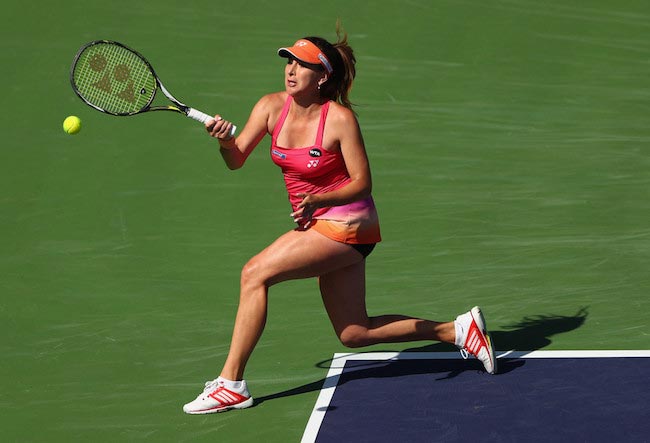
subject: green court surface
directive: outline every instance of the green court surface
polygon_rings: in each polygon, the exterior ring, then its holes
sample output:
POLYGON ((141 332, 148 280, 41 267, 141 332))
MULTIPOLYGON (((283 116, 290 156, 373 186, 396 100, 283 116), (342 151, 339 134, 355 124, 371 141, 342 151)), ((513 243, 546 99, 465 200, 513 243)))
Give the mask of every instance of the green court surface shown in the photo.
MULTIPOLYGON (((314 281, 291 282, 271 288, 268 326, 246 372, 253 395, 264 401, 252 409, 213 416, 185 416, 180 407, 199 393, 204 381, 216 377, 227 351, 238 294, 239 271, 247 259, 293 225, 280 173, 268 157, 268 139, 263 141, 244 169, 232 173, 222 163, 217 146, 198 123, 173 113, 153 113, 127 118, 108 117, 85 106, 73 93, 68 79, 71 60, 82 43, 99 38, 118 40, 144 53, 170 91, 199 110, 222 114, 242 125, 260 95, 283 88, 283 62, 275 50, 309 34, 333 39, 336 18, 341 18, 358 57, 358 74, 353 93, 373 170, 374 192, 385 238, 368 260, 368 307, 371 314, 400 313, 447 321, 477 304, 482 306, 499 350, 650 349, 647 315, 650 280, 650 3, 646 1, 403 0, 302 2, 250 0, 232 3, 160 0, 153 2, 117 1, 10 2, 3 11, 1 58, 4 104, 0 161, 0 442, 66 441, 174 441, 292 442, 300 440, 333 354, 346 351, 331 330, 314 281), (67 136, 60 127, 65 116, 73 114, 84 120, 80 135, 67 136)), ((426 342, 371 346, 367 351, 450 350, 426 342)))

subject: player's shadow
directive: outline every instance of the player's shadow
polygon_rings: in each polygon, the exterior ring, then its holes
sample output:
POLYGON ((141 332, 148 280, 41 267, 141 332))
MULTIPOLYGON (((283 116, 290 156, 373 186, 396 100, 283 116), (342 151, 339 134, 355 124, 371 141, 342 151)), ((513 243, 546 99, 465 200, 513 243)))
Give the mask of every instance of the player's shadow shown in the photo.
MULTIPOLYGON (((525 317, 519 322, 504 326, 504 330, 489 331, 498 355, 502 351, 532 351, 544 348, 552 343, 551 337, 577 329, 585 323, 588 315, 588 307, 581 307, 576 314, 568 316, 560 315, 538 315, 525 317)), ((454 346, 443 343, 433 343, 422 347, 408 349, 403 352, 439 352, 457 350, 454 346)))
MULTIPOLYGON (((504 330, 490 331, 498 355, 505 351, 532 351, 541 349, 552 343, 551 336, 575 330, 584 324, 588 315, 587 307, 581 307, 575 315, 568 316, 558 315, 539 315, 526 317, 516 323, 505 326, 504 330)), ((411 361, 399 360, 395 361, 355 363, 356 369, 338 380, 338 386, 354 379, 381 378, 417 374, 425 374, 438 375, 435 379, 440 381, 453 378, 465 371, 482 371, 481 364, 476 360, 440 359, 426 363, 422 360, 411 361)), ((313 382, 273 394, 256 398, 255 406, 266 401, 321 390, 324 385, 335 383, 327 377, 313 382)), ((453 346, 442 343, 435 343, 422 347, 406 349, 402 352, 446 352, 458 350, 453 346)), ((498 375, 502 375, 515 370, 525 364, 524 360, 516 359, 499 360, 498 375)), ((331 358, 315 364, 320 368, 327 369, 336 363, 331 358)))

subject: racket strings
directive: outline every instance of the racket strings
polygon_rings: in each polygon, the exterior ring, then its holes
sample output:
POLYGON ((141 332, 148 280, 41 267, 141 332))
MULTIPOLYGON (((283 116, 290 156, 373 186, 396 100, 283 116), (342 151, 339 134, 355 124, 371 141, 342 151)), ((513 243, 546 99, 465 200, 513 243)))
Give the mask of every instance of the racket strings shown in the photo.
POLYGON ((137 112, 148 106, 153 99, 156 87, 156 80, 149 66, 141 57, 124 47, 110 43, 100 43, 87 47, 79 56, 73 74, 73 81, 78 91, 85 100, 94 106, 111 113, 118 114, 128 114, 137 112))

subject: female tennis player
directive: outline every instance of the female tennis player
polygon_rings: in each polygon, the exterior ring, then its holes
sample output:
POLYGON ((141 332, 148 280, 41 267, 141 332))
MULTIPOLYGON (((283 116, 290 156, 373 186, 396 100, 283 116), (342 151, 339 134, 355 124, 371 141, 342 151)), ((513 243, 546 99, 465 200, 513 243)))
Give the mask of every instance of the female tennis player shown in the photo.
POLYGON ((365 259, 381 239, 377 212, 371 194, 371 173, 362 135, 348 95, 355 75, 355 58, 346 36, 337 31, 338 40, 334 45, 319 37, 304 37, 290 47, 280 48, 277 54, 287 59, 284 75, 285 90, 262 97, 254 107, 244 128, 236 138, 231 136, 232 123, 217 116, 206 124, 207 133, 218 139, 222 156, 230 170, 241 168, 252 151, 268 133, 271 137, 270 157, 282 171, 297 227, 281 236, 247 263, 241 273, 240 299, 228 355, 219 377, 206 383, 203 392, 193 401, 183 407, 188 414, 204 414, 248 407, 254 403, 243 376, 246 364, 263 331, 267 316, 267 296, 269 287, 291 279, 318 278, 322 298, 335 332, 345 346, 355 348, 379 343, 430 340, 452 343, 480 360, 488 373, 496 372, 496 360, 481 310, 477 306, 450 322, 439 322, 399 315, 367 316, 365 299, 365 259))

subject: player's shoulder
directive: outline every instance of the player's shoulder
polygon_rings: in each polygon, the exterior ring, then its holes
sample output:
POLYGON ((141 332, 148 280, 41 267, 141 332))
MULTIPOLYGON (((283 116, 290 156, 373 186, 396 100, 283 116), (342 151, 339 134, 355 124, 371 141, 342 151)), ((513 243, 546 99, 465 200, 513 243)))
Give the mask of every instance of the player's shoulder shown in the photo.
POLYGON ((286 92, 276 92, 265 95, 258 100, 257 106, 271 110, 279 108, 283 106, 287 96, 286 92))
POLYGON ((267 128, 268 133, 272 133, 274 126, 278 119, 282 111, 283 106, 286 100, 287 94, 282 92, 278 92, 265 95, 259 99, 252 112, 251 117, 257 119, 264 120, 267 128))
POLYGON ((340 103, 331 100, 328 112, 328 119, 331 118, 338 120, 344 123, 355 122, 357 119, 355 114, 353 110, 340 104, 340 103))
POLYGON ((338 131, 338 129, 345 130, 353 128, 358 128, 359 124, 356 115, 353 110, 344 106, 337 102, 331 100, 327 116, 327 120, 331 130, 338 131))

